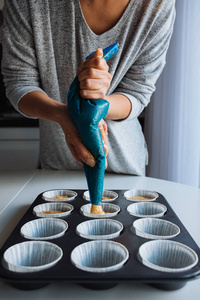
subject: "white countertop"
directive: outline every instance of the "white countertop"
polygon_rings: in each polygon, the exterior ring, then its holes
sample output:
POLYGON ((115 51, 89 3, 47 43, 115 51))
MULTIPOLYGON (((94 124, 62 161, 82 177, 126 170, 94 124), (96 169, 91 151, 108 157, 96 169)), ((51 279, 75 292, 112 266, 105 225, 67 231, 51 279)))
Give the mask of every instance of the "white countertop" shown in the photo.
MULTIPOLYGON (((35 198, 42 192, 49 189, 87 189, 86 179, 84 173, 75 171, 55 171, 33 170, 34 171, 6 172, 0 172, 0 247, 1 247, 35 198)), ((184 288, 174 291, 167 291, 159 290, 148 285, 135 283, 129 283, 119 284, 112 289, 96 291, 87 289, 80 286, 63 282, 52 283, 41 289, 29 291, 18 290, 0 280, 0 294, 3 299, 18 299, 22 300, 28 297, 31 299, 88 299, 115 299, 144 299, 153 300, 160 299, 164 300, 170 297, 174 300, 187 300, 192 296, 198 299, 200 292, 200 279, 196 279, 188 282, 184 288)), ((162 180, 144 177, 129 176, 113 174, 106 174, 104 185, 104 189, 144 189, 157 191, 164 196, 198 245, 200 247, 200 190, 192 187, 162 180)))

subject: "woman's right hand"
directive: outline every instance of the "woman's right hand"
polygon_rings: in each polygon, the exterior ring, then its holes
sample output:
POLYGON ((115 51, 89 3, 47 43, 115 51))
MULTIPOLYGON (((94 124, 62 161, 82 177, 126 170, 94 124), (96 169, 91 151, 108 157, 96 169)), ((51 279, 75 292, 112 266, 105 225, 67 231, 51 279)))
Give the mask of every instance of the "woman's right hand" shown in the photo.
MULTIPOLYGON (((67 105, 50 98, 47 95, 40 91, 33 91, 23 96, 19 103, 19 108, 21 112, 31 117, 35 117, 39 118, 53 121, 58 123, 61 127, 65 135, 66 142, 73 156, 81 165, 83 161, 91 167, 94 167, 96 162, 93 156, 83 144, 80 136, 69 115, 67 105)), ((106 141, 104 141, 106 136, 105 125, 103 125, 100 130, 102 135, 103 140, 106 146, 106 141)))
POLYGON ((95 167, 95 160, 93 156, 92 155, 83 144, 80 136, 78 132, 69 115, 67 106, 63 112, 62 116, 59 121, 59 123, 65 135, 66 142, 72 155, 75 159, 77 161, 82 165, 82 161, 91 167, 95 167))
MULTIPOLYGON (((62 116, 59 120, 59 123, 65 135, 66 142, 75 160, 82 164, 82 161, 91 167, 94 167, 96 162, 94 158, 87 148, 83 145, 82 141, 77 129, 76 128, 71 119, 68 112, 67 108, 66 106, 64 110, 63 108, 62 116)), ((107 126, 105 121, 101 120, 98 125, 99 126, 102 137, 106 157, 107 157, 108 151, 107 130, 107 126)), ((107 166, 107 160, 106 158, 106 162, 105 169, 107 166)))

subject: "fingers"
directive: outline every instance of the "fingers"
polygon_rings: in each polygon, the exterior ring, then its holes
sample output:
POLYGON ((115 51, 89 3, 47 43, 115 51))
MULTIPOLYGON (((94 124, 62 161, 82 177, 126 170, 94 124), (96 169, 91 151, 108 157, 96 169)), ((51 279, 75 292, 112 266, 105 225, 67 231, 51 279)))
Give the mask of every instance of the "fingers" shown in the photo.
POLYGON ((63 116, 61 116, 60 121, 60 125, 65 135, 66 142, 72 155, 75 159, 75 160, 81 164, 82 164, 82 160, 84 162, 91 167, 94 167, 96 162, 93 156, 83 144, 81 138, 68 113, 65 110, 63 116))
MULTIPOLYGON (((66 139, 67 144, 72 154, 76 161, 82 164, 82 161, 91 167, 94 167, 96 162, 95 161, 94 157, 92 155, 82 143, 81 139, 78 133, 70 135, 68 132, 66 139)), ((107 161, 108 149, 107 130, 107 126, 104 120, 101 120, 98 125, 99 126, 102 137, 104 148, 106 159, 105 169, 106 167, 107 169, 107 161)))
MULTIPOLYGON (((95 159, 89 151, 83 144, 80 136, 69 115, 68 111, 65 107, 61 113, 58 124, 59 123, 65 135, 66 142, 72 155, 75 159, 75 160, 81 164, 83 162, 90 166, 90 167, 94 167, 96 163, 95 159)), ((98 124, 102 138, 106 157, 106 164, 105 169, 107 166, 108 144, 107 135, 107 126, 106 122, 102 119, 98 124)))
POLYGON ((107 157, 108 153, 108 147, 107 132, 107 126, 106 122, 102 119, 98 124, 101 134, 104 146, 105 154, 107 157))
POLYGON ((89 68, 95 68, 103 70, 105 68, 107 70, 108 70, 108 66, 106 62, 103 58, 103 50, 101 48, 97 48, 95 52, 82 63, 77 72, 77 75, 79 75, 84 69, 89 68))
POLYGON ((82 161, 86 164, 90 166, 90 167, 94 167, 95 165, 95 160, 93 156, 92 155, 82 143, 80 136, 71 137, 68 133, 68 137, 66 139, 67 144, 74 158, 81 164, 82 164, 82 161))
POLYGON ((91 57, 93 58, 89 58, 84 62, 83 62, 79 69, 78 68, 77 75, 78 75, 84 70, 89 68, 93 68, 101 70, 105 70, 108 71, 109 69, 108 65, 104 58, 102 57, 91 57))
POLYGON ((85 61, 81 66, 78 71, 78 77, 80 84, 80 94, 82 98, 87 99, 97 99, 102 98, 104 99, 108 89, 110 86, 111 76, 109 72, 109 68, 106 61, 103 58, 103 53, 102 49, 97 49, 94 54, 85 61))
POLYGON ((91 77, 86 79, 82 81, 80 81, 80 96, 84 99, 104 99, 108 89, 110 86, 110 76, 108 76, 109 72, 108 74, 103 72, 102 76, 98 78, 93 78, 91 77))

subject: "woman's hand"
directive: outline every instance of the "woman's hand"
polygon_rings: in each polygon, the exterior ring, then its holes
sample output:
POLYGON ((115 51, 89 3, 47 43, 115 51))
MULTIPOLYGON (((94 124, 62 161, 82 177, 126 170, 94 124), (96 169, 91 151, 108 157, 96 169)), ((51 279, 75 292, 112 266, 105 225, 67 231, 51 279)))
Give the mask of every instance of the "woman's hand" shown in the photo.
POLYGON ((97 49, 94 54, 93 54, 82 64, 77 73, 80 84, 80 96, 84 99, 105 99, 105 96, 110 85, 111 77, 107 63, 103 57, 103 53, 102 49, 97 49))
MULTIPOLYGON (((75 160, 82 164, 82 161, 91 167, 94 167, 96 162, 93 156, 83 144, 81 138, 68 113, 67 109, 64 109, 61 117, 59 123, 65 135, 66 142, 75 160)), ((108 151, 107 130, 107 125, 105 121, 101 120, 98 125, 99 126, 103 141, 105 153, 105 154, 107 158, 108 151)), ((105 169, 107 166, 107 160, 106 158, 106 162, 105 169)))
MULTIPOLYGON (((81 165, 83 161, 91 167, 94 167, 96 162, 92 155, 83 144, 80 136, 69 115, 67 105, 50 98, 47 95, 40 91, 33 91, 23 96, 19 103, 19 107, 22 112, 26 115, 39 118, 53 121, 58 123, 61 127, 63 131, 65 136, 66 142, 73 156, 81 165)), ((99 123, 100 130, 102 135, 105 151, 107 154, 107 127, 105 121, 101 120, 99 123)))
POLYGON ((99 48, 95 51, 96 52, 92 55, 82 64, 77 73, 80 84, 80 94, 82 98, 87 99, 105 99, 110 103, 108 113, 106 117, 107 119, 116 120, 121 120, 126 119, 129 115, 131 111, 132 107, 131 102, 128 97, 122 94, 107 95, 108 88, 110 87, 111 78, 111 74, 109 72, 109 68, 107 63, 103 57, 103 50, 99 48))
MULTIPOLYGON (((109 68, 107 63, 103 57, 103 50, 99 48, 82 64, 77 73, 79 81, 80 91, 80 96, 84 99, 104 99, 106 95, 108 89, 110 85, 111 77, 109 72, 109 68)), ((106 158, 106 164, 105 168, 107 168, 108 143, 107 136, 107 126, 106 122, 102 119, 97 126, 99 126, 103 142, 106 158)))
POLYGON ((77 161, 82 165, 82 161, 91 167, 94 167, 96 162, 95 161, 94 157, 92 155, 83 144, 80 136, 69 115, 67 108, 63 111, 61 119, 60 117, 59 123, 65 135, 66 142, 72 155, 75 159, 77 161))

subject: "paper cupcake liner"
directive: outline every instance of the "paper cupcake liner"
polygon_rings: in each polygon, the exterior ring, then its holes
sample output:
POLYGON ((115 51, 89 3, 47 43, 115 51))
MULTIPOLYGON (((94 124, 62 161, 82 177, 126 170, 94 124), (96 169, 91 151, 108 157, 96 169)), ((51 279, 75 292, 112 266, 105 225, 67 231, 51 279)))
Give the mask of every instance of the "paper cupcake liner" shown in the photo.
POLYGON ((159 196, 158 193, 151 191, 146 190, 142 190, 132 189, 133 190, 129 190, 124 193, 124 196, 127 200, 135 202, 145 201, 155 201, 158 197, 159 196))
POLYGON ((46 203, 39 205, 38 205, 33 208, 33 212, 37 217, 48 218, 61 218, 66 216, 70 214, 74 209, 74 208, 71 204, 65 203, 58 203, 55 202, 51 203, 46 203))
POLYGON ((123 229, 123 224, 118 221, 111 219, 97 219, 95 220, 91 220, 80 223, 76 228, 76 230, 77 234, 84 238, 95 240, 98 239, 112 239, 118 237, 123 229))
POLYGON ((91 204, 87 204, 82 206, 80 209, 81 213, 85 216, 92 218, 109 218, 117 215, 120 211, 120 207, 117 205, 109 203, 102 203, 102 208, 105 213, 106 214, 96 214, 90 213, 91 208, 91 204))
POLYGON ((180 233, 180 228, 175 224, 171 222, 165 220, 153 218, 144 218, 140 219, 137 219, 137 220, 133 222, 133 230, 137 236, 150 239, 168 239, 172 238, 176 236, 180 233))
POLYGON ((77 194, 75 191, 73 191, 65 189, 58 189, 54 190, 51 190, 47 191, 42 194, 42 198, 46 201, 53 202, 64 202, 74 200, 76 198, 77 194))
MULTIPOLYGON (((117 199, 118 195, 116 192, 108 190, 103 190, 103 193, 102 202, 111 202, 117 199)), ((83 193, 83 198, 88 201, 90 201, 89 191, 88 190, 83 193)))
POLYGON ((123 267, 123 266, 129 257, 129 253, 125 246, 119 243, 112 241, 100 240, 92 241, 84 243, 78 246, 72 251, 71 256, 71 260, 74 265, 78 268, 85 271, 89 272, 100 273, 115 271, 123 267))
POLYGON ((159 203, 151 202, 139 202, 131 204, 127 207, 127 209, 128 213, 136 217, 144 217, 142 218, 149 217, 163 217, 167 210, 167 207, 164 205, 159 203))
POLYGON ((138 258, 142 264, 152 269, 163 272, 168 272, 173 273, 186 271, 194 267, 198 262, 198 257, 195 251, 189 247, 181 243, 173 241, 163 240, 158 240, 152 241, 147 242, 140 247, 138 253, 138 258))
POLYGON ((3 258, 3 264, 5 268, 11 271, 21 273, 25 273, 36 272, 44 270, 52 267, 63 257, 63 252, 61 248, 54 244, 49 242, 43 241, 28 241, 22 243, 16 244, 7 249, 4 253, 3 258))
POLYGON ((39 219, 27 222, 27 223, 22 226, 20 232, 23 237, 27 239, 36 240, 48 240, 57 238, 63 236, 68 228, 68 224, 64 220, 52 218, 46 218, 42 219, 39 219))

